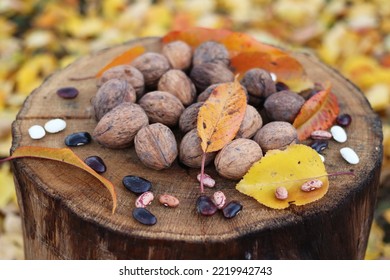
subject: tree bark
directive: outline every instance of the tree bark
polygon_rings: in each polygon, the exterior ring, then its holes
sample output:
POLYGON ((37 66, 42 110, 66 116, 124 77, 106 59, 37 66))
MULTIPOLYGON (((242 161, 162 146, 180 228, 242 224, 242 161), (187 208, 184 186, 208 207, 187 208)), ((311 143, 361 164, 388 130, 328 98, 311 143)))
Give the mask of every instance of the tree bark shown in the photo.
MULTIPOLYGON (((206 194, 211 194, 217 189, 223 191, 229 200, 238 200, 244 205, 243 211, 235 218, 227 220, 219 213, 211 217, 200 216, 195 209, 195 202, 199 194, 199 187, 196 177, 200 170, 184 167, 177 162, 168 170, 157 171, 147 168, 138 160, 133 147, 119 150, 107 149, 94 142, 86 146, 71 148, 82 159, 95 154, 100 156, 107 164, 107 172, 103 175, 114 183, 118 197, 118 207, 115 214, 111 213, 112 204, 109 194, 96 179, 83 171, 60 162, 28 158, 13 160, 13 168, 18 200, 22 217, 26 259, 360 259, 364 257, 375 204, 382 157, 382 134, 380 121, 361 92, 351 83, 334 70, 321 63, 315 56, 305 53, 290 53, 301 62, 312 80, 319 82, 330 81, 340 104, 341 113, 349 113, 354 120, 347 129, 349 139, 344 145, 331 140, 325 154, 327 172, 347 171, 353 169, 355 176, 344 176, 330 177, 330 188, 325 197, 314 203, 298 207, 293 205, 283 211, 270 209, 235 190, 236 182, 220 178, 212 167, 206 167, 206 171, 218 181, 216 189, 206 189, 206 194), (180 201, 180 206, 171 210, 155 202, 147 208, 158 218, 157 224, 150 227, 139 224, 131 216, 136 196, 125 189, 121 182, 125 175, 135 175, 143 177, 152 182, 155 196, 165 193, 174 194, 180 201), (352 166, 345 162, 339 154, 339 149, 345 146, 352 147, 360 157, 360 164, 352 166)), ((96 79, 73 81, 69 78, 93 75, 115 57, 135 44, 142 44, 150 51, 160 51, 162 42, 157 38, 145 38, 98 52, 82 58, 49 78, 27 98, 13 125, 13 150, 20 146, 65 147, 64 138, 71 133, 83 131, 92 132, 96 125, 90 100, 96 94, 96 79), (28 128, 36 123, 42 125, 51 118, 63 118, 68 122, 65 132, 48 135, 40 140, 32 140, 28 135, 28 128), (81 92, 75 100, 63 100, 56 95, 56 89, 73 85, 81 92)))

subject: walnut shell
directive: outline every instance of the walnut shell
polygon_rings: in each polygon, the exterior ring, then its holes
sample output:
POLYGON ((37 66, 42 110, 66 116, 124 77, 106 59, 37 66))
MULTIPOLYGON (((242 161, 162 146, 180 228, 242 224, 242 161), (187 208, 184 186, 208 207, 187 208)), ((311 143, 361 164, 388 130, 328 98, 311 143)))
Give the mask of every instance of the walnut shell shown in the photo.
POLYGON ((134 88, 125 80, 114 79, 110 79, 99 88, 95 96, 92 101, 94 108, 95 118, 98 122, 104 115, 115 107, 124 102, 136 102, 136 94, 134 88))
POLYGON ((259 68, 254 68, 247 71, 244 75, 240 83, 246 88, 250 98, 248 99, 260 99, 269 97, 272 94, 276 92, 276 87, 274 82, 271 77, 270 73, 263 69, 259 68))
POLYGON ((104 72, 100 78, 97 82, 97 86, 100 87, 106 82, 111 79, 122 79, 127 81, 135 90, 138 100, 144 93, 144 84, 145 86, 143 74, 136 68, 130 65, 119 65, 114 67, 113 67, 104 72))
POLYGON ((168 60, 173 69, 185 70, 189 68, 191 64, 192 60, 192 50, 190 46, 188 44, 183 41, 177 40, 179 41, 174 41, 167 44, 163 46, 162 51, 162 53, 168 60))
POLYGON ((122 148, 130 146, 133 142, 135 136, 140 129, 148 124, 148 117, 142 108, 137 104, 128 102, 124 102, 114 108, 102 117, 95 128, 92 135, 95 141, 104 146, 110 148, 122 148))
POLYGON ((152 52, 148 52, 139 56, 132 61, 131 65, 138 69, 142 73, 144 77, 145 86, 151 88, 156 88, 158 82, 162 75, 170 69, 170 65, 167 58, 161 54, 152 52))
POLYGON ((228 69, 225 65, 217 63, 201 63, 203 64, 195 65, 192 69, 190 75, 191 80, 192 80, 199 92, 203 91, 211 85, 219 83, 231 82, 234 80, 234 76, 233 72, 228 69))
POLYGON ((273 94, 267 98, 264 104, 264 107, 268 115, 271 120, 280 121, 284 121, 292 123, 299 112, 301 108, 305 102, 305 99, 299 95, 291 91, 287 90, 284 90, 273 94))
POLYGON ((203 92, 199 94, 197 98, 197 102, 202 102, 206 101, 211 94, 214 89, 221 84, 219 83, 217 84, 213 84, 206 88, 203 92))
POLYGON ((247 106, 244 118, 237 133, 236 138, 252 138, 256 133, 262 126, 263 125, 263 121, 261 116, 259 112, 253 106, 249 105, 247 105, 247 106))
POLYGON ((160 79, 158 83, 158 91, 165 91, 170 93, 177 97, 185 106, 191 105, 194 100, 196 95, 196 90, 194 85, 187 75, 183 71, 174 69, 166 72, 160 79))
POLYGON ((291 124, 287 122, 277 121, 273 121, 263 126, 255 135, 253 139, 255 141, 259 144, 265 154, 268 150, 277 149, 283 150, 289 145, 297 142, 298 140, 297 132, 295 128, 291 124))
POLYGON ((197 118, 200 107, 202 106, 204 102, 197 102, 186 108, 181 115, 179 119, 179 127, 182 132, 185 133, 197 127, 197 118))
MULTIPOLYGON (((196 128, 187 133, 183 138, 180 144, 179 158, 182 163, 188 166, 193 168, 197 168, 201 167, 202 158, 203 152, 201 146, 201 140, 198 136, 196 128)), ((210 153, 206 153, 205 166, 208 165, 215 157, 217 153, 214 152, 210 153)))
POLYGON ((135 149, 137 155, 141 162, 148 167, 157 170, 165 169, 170 167, 175 160, 178 154, 177 143, 174 135, 172 131, 166 126, 160 123, 156 123, 144 127, 138 131, 134 141, 135 149))
POLYGON ((139 100, 139 104, 145 111, 151 123, 158 122, 166 125, 171 127, 177 124, 181 114, 184 110, 184 106, 179 99, 170 93, 162 91, 153 91, 146 94, 139 100))
POLYGON ((219 63, 224 65, 227 66, 230 64, 229 53, 225 46, 222 44, 212 41, 207 41, 201 44, 195 49, 193 57, 193 66, 205 63, 219 63))
POLYGON ((261 159, 263 155, 262 150, 258 144, 254 141, 249 139, 240 138, 234 140, 225 146, 217 155, 214 162, 217 172, 222 176, 229 179, 238 180, 242 178, 248 171, 252 165, 254 163, 261 159))

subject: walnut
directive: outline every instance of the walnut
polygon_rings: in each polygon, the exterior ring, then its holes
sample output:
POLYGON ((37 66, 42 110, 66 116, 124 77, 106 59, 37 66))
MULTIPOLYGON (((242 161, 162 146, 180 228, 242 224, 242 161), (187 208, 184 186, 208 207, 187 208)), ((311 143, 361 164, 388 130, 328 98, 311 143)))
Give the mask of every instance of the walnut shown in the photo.
POLYGON ((217 172, 222 176, 229 179, 238 180, 242 178, 248 171, 252 164, 258 161, 263 155, 262 150, 258 144, 254 141, 249 139, 240 138, 234 140, 225 146, 217 155, 214 162, 217 172))
POLYGON ((202 102, 206 101, 211 94, 214 89, 221 84, 219 83, 217 84, 213 84, 206 88, 202 93, 198 95, 197 100, 197 102, 202 102))
POLYGON ((138 100, 144 93, 144 79, 143 75, 139 70, 132 66, 128 65, 119 65, 109 69, 105 71, 97 82, 97 86, 100 87, 106 82, 111 79, 122 79, 127 81, 135 90, 138 100))
MULTIPOLYGON (((198 136, 196 128, 188 132, 182 139, 180 145, 179 158, 182 163, 188 166, 193 168, 197 168, 201 167, 201 164, 203 152, 201 146, 201 140, 198 136)), ((205 166, 208 165, 215 157, 217 153, 214 152, 210 153, 206 153, 205 166)))
POLYGON ((263 126, 255 135, 253 139, 255 141, 259 144, 265 154, 268 150, 276 149, 280 149, 280 150, 284 149, 289 145, 298 142, 297 132, 295 128, 291 124, 287 122, 277 121, 273 121, 263 126))
POLYGON ((160 79, 158 83, 158 91, 165 91, 170 93, 174 95, 186 106, 191 105, 196 95, 196 90, 194 85, 187 75, 183 71, 174 69, 166 72, 160 79))
POLYGON ((291 91, 287 90, 284 90, 273 94, 267 98, 264 104, 264 107, 268 115, 271 120, 280 121, 284 121, 292 123, 299 112, 301 108, 305 102, 305 99, 299 95, 291 91))
POLYGON ((178 122, 180 116, 184 110, 184 106, 179 99, 170 93, 162 91, 153 91, 146 94, 140 99, 139 104, 145 111, 151 123, 158 122, 166 125, 171 127, 175 126, 178 122))
POLYGON ((231 82, 234 80, 234 75, 225 65, 216 63, 204 63, 199 65, 195 65, 191 70, 190 77, 195 85, 199 92, 204 91, 208 87, 213 84, 231 82))
POLYGON ((115 107, 124 102, 136 102, 136 94, 134 88, 125 80, 114 79, 110 79, 99 88, 96 94, 96 96, 92 99, 92 103, 94 107, 95 114, 95 118, 98 122, 104 115, 115 107))
POLYGON ((92 135, 95 141, 104 146, 110 148, 122 148, 130 146, 133 142, 135 136, 140 129, 148 124, 148 117, 142 108, 137 104, 128 102, 124 102, 114 108, 102 117, 95 128, 92 135))
POLYGON ((246 88, 249 95, 249 100, 255 104, 261 103, 258 101, 268 97, 272 94, 276 92, 276 87, 274 82, 271 77, 270 73, 263 69, 258 68, 254 68, 247 71, 241 81, 241 84, 246 88))
POLYGON ((163 46, 162 51, 162 53, 168 60, 173 69, 185 70, 189 68, 191 64, 192 60, 192 51, 190 46, 186 43, 182 41, 178 40, 179 41, 174 41, 167 44, 163 46))
POLYGON ((229 53, 225 46, 222 44, 212 41, 207 41, 201 44, 195 49, 193 57, 193 64, 194 66, 205 63, 219 63, 224 65, 227 66, 230 64, 229 53))
POLYGON ((203 102, 197 102, 186 108, 181 115, 179 119, 179 127, 182 132, 185 133, 197 127, 197 118, 200 107, 203 105, 203 102))
POLYGON ((158 82, 162 75, 170 69, 170 65, 167 58, 161 54, 152 52, 148 52, 139 56, 132 61, 131 65, 138 69, 142 73, 144 77, 145 86, 151 88, 156 88, 158 82))
POLYGON ((253 106, 249 105, 247 105, 247 106, 244 118, 237 133, 236 138, 252 138, 258 130, 262 127, 263 123, 262 118, 259 112, 253 106))
POLYGON ((170 167, 176 158, 178 154, 177 143, 174 135, 172 131, 166 126, 160 123, 156 123, 144 127, 138 131, 134 141, 135 149, 137 155, 141 162, 148 167, 154 169, 159 170, 164 169, 170 167))

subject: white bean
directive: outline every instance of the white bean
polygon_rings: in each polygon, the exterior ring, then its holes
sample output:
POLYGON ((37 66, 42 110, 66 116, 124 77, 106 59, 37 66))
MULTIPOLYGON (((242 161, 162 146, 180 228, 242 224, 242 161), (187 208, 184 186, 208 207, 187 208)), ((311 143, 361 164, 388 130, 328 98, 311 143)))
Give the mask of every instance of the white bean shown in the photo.
POLYGON ((29 135, 31 138, 36 140, 39 139, 43 138, 46 134, 46 133, 43 127, 39 125, 32 125, 28 130, 29 135))

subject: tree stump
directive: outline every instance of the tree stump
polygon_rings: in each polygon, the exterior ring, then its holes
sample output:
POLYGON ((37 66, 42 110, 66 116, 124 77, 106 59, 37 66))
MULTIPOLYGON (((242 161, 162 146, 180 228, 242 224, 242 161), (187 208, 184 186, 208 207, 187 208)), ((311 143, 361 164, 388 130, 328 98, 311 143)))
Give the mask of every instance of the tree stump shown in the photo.
MULTIPOLYGON (((229 200, 239 200, 243 205, 243 211, 235 218, 227 220, 220 213, 208 218, 196 213, 195 204, 199 191, 196 175, 200 170, 185 168, 176 161, 169 170, 157 171, 147 168, 138 160, 133 147, 119 150, 107 149, 95 143, 71 149, 82 159, 92 155, 99 155, 105 162, 108 169, 104 176, 113 182, 116 187, 118 198, 118 207, 115 214, 111 213, 112 203, 108 191, 94 178, 85 172, 66 164, 47 160, 26 158, 14 160, 13 165, 18 200, 22 217, 26 259, 363 259, 373 216, 382 158, 382 134, 380 121, 361 92, 351 83, 334 70, 324 65, 315 56, 305 53, 291 53, 303 64, 311 79, 319 82, 330 81, 338 98, 342 113, 348 113, 354 118, 347 130, 349 139, 345 145, 331 141, 325 153, 327 172, 354 170, 355 176, 330 177, 330 188, 325 197, 314 203, 298 207, 293 205, 285 210, 272 210, 235 190, 236 182, 224 179, 217 175, 213 167, 207 167, 206 171, 218 181, 216 189, 206 189, 206 194, 211 194, 217 189, 223 190, 229 200), (140 224, 131 217, 136 196, 125 189, 121 182, 125 175, 137 175, 152 181, 155 195, 166 193, 174 194, 180 201, 180 206, 171 210, 155 202, 147 208, 158 218, 157 224, 151 227, 140 224), (339 149, 347 145, 353 148, 360 157, 360 164, 352 166, 345 162, 339 154, 339 149)), ((135 44, 142 44, 150 51, 161 51, 160 38, 145 38, 98 52, 82 58, 49 78, 27 98, 13 125, 13 143, 11 151, 20 146, 65 147, 64 140, 65 136, 75 132, 85 131, 92 132, 96 125, 90 100, 96 94, 96 80, 70 81, 72 77, 93 75, 115 57, 135 44), (32 140, 28 135, 28 128, 35 124, 43 124, 51 118, 64 118, 67 122, 67 129, 61 133, 48 135, 40 140, 32 140), (81 92, 75 100, 63 100, 56 95, 56 89, 73 85, 81 92)))

